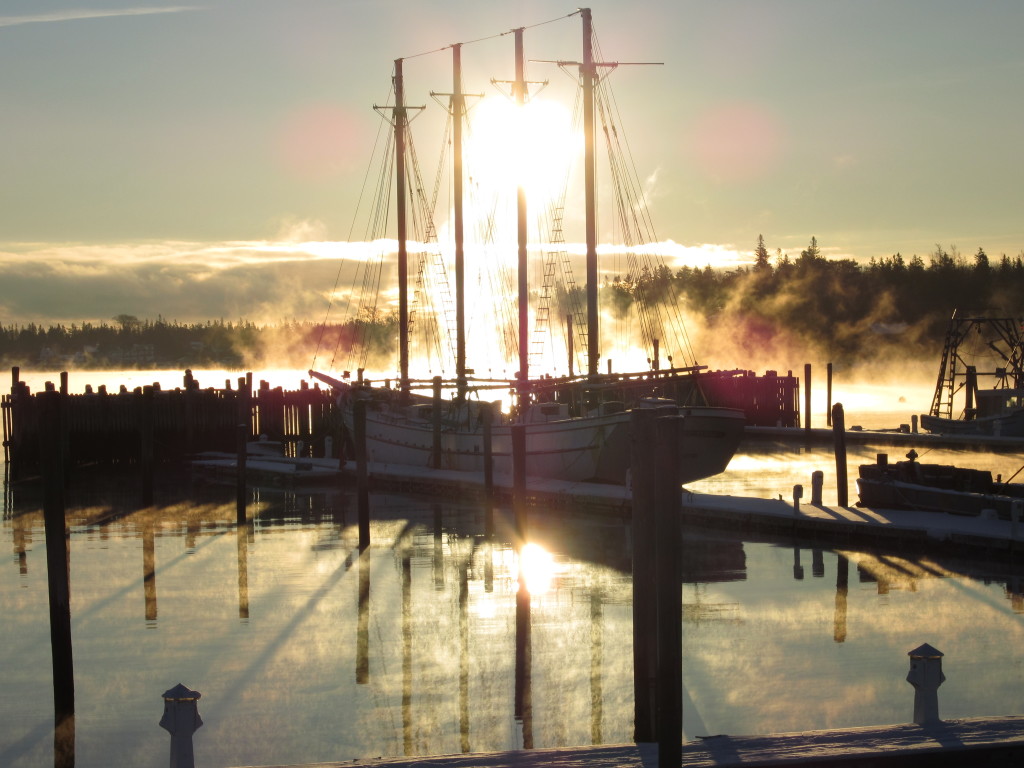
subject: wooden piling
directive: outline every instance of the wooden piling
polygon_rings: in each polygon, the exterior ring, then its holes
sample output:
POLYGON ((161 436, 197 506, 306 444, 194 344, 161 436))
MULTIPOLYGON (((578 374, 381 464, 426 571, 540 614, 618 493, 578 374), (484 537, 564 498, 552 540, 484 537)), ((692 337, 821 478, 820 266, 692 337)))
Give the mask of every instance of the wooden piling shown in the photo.
POLYGON ((360 551, 364 552, 370 545, 369 508, 368 492, 369 488, 367 458, 366 405, 365 401, 357 400, 353 405, 354 446, 356 466, 357 484, 357 497, 359 544, 360 551))
POLYGON ((513 424, 511 430, 513 469, 513 501, 516 536, 520 543, 526 540, 527 532, 526 479, 526 427, 522 424, 513 424))
POLYGON ((827 424, 828 428, 832 426, 832 414, 831 416, 832 401, 833 364, 829 362, 826 367, 826 392, 827 400, 826 404, 827 424))
POLYGON ((74 669, 71 630, 69 572, 70 544, 65 515, 64 465, 61 448, 62 442, 60 420, 60 394, 53 392, 45 395, 40 402, 40 429, 44 491, 43 504, 49 602, 55 721, 54 738, 54 766, 73 766, 75 761, 74 729, 75 707, 74 669))
POLYGON ((483 460, 485 519, 485 535, 489 542, 494 536, 494 492, 493 469, 493 411, 491 403, 482 403, 479 410, 479 417, 482 423, 483 443, 483 460))
POLYGON ((240 526, 246 524, 247 514, 246 510, 247 504, 247 485, 246 481, 247 469, 247 459, 249 432, 247 424, 241 423, 237 426, 236 445, 236 523, 240 526))
POLYGON ((680 540, 681 490, 678 445, 682 418, 677 415, 657 418, 657 484, 655 489, 656 515, 656 573, 658 644, 657 741, 659 746, 658 761, 660 768, 678 767, 681 763, 682 737, 682 620, 680 540))
POLYGON ((140 452, 139 457, 139 469, 141 480, 141 502, 143 506, 151 506, 153 502, 154 458, 154 392, 152 387, 146 386, 138 397, 138 428, 140 452))
POLYGON ((812 422, 811 413, 811 386, 812 382, 811 375, 812 367, 810 363, 804 364, 804 384, 805 390, 804 394, 805 404, 804 409, 805 419, 804 428, 809 433, 811 429, 812 422))
POLYGON ((442 403, 441 394, 442 380, 440 376, 434 376, 432 382, 432 452, 431 459, 433 469, 440 469, 442 465, 441 456, 441 419, 442 403))
POLYGON ((847 457, 845 438, 845 417, 842 403, 836 403, 832 408, 834 447, 837 475, 838 506, 843 507, 848 506, 848 490, 847 457))
MULTIPOLYGON (((643 409, 632 410, 630 426, 632 510, 632 576, 634 691, 634 742, 654 742, 656 734, 657 648, 657 613, 654 547, 656 540, 655 522, 656 452, 656 422, 660 409, 643 409)), ((663 413, 673 413, 674 409, 665 408, 663 413)))

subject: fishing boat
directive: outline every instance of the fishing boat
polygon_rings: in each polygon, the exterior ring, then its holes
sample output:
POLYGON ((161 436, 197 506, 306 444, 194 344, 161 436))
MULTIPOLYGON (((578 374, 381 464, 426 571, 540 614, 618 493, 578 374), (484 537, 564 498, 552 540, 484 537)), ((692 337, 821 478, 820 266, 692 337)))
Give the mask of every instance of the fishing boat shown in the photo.
MULTIPOLYGON (((494 472, 512 474, 513 428, 521 424, 525 445, 525 471, 528 476, 574 481, 627 482, 630 457, 629 428, 632 408, 672 407, 680 417, 681 483, 723 472, 739 444, 746 420, 742 410, 710 407, 698 401, 668 401, 660 396, 669 390, 699 397, 698 365, 661 369, 656 346, 651 370, 634 374, 599 373, 598 290, 594 152, 595 92, 601 63, 594 60, 590 9, 579 9, 583 24, 583 62, 559 64, 578 66, 582 92, 585 147, 584 173, 587 262, 585 335, 587 342, 588 373, 560 377, 530 375, 526 196, 521 186, 517 196, 518 274, 518 371, 513 379, 502 381, 474 379, 466 361, 465 250, 463 214, 462 122, 466 112, 461 70, 461 44, 453 45, 453 89, 448 101, 452 118, 455 360, 455 380, 412 381, 409 374, 409 342, 406 139, 410 107, 405 104, 402 59, 395 60, 394 104, 389 118, 394 129, 396 212, 399 295, 399 375, 396 386, 374 384, 361 377, 350 382, 312 369, 310 375, 331 385, 338 394, 345 425, 352 432, 354 403, 366 403, 366 442, 369 461, 474 471, 483 470, 485 431, 491 441, 494 472), (481 396, 504 387, 515 400, 508 414, 481 396), (431 387, 431 395, 422 394, 423 385, 431 387)), ((514 30, 516 58, 512 94, 518 107, 524 106, 528 85, 524 75, 523 29, 514 30)))
POLYGON ((960 316, 958 312, 954 312, 947 331, 935 392, 929 414, 920 415, 921 428, 933 433, 995 437, 1024 437, 1024 340, 1020 319, 960 316), (993 383, 988 387, 978 387, 983 376, 993 383), (977 363, 982 360, 991 368, 982 367, 977 363))
POLYGON ((857 482, 861 506, 882 509, 911 509, 974 516, 989 514, 1004 520, 1012 519, 1014 507, 1018 509, 1018 520, 1024 508, 1024 483, 1001 482, 1001 478, 993 479, 991 472, 949 465, 927 464, 916 461, 918 454, 912 449, 907 455, 907 460, 889 464, 885 454, 880 454, 876 463, 860 466, 857 482))

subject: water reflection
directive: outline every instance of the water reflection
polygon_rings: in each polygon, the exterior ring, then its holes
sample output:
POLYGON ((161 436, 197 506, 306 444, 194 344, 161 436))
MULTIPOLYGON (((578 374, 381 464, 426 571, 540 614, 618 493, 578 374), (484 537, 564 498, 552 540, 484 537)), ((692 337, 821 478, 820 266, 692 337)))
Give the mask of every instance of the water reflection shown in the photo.
MULTIPOLYGON (((361 552, 350 495, 254 492, 249 523, 237 527, 233 495, 196 487, 185 500, 143 509, 120 505, 99 485, 69 499, 77 688, 76 765, 165 765, 166 735, 155 727, 160 693, 178 681, 202 691, 206 726, 196 734, 196 752, 204 765, 277 764, 631 741, 633 724, 632 639, 629 528, 623 521, 530 514, 530 540, 517 552, 512 514, 499 509, 491 539, 482 508, 374 493, 371 547, 361 552)), ((685 734, 756 733, 908 721, 912 699, 905 678, 906 651, 926 641, 946 652, 948 680, 942 691, 945 717, 1015 713, 1024 671, 1015 651, 1022 639, 1020 566, 922 552, 853 549, 838 544, 688 530, 682 538, 685 734)), ((55 761, 41 500, 20 487, 4 512, 3 531, 13 554, 0 572, 0 661, 8 677, 1 699, 0 765, 48 766, 55 761)))

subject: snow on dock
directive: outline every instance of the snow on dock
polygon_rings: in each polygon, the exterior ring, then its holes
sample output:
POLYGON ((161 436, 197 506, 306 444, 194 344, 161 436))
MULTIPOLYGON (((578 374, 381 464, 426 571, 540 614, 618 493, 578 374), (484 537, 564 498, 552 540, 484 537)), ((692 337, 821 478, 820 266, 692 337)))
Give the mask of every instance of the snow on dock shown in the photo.
MULTIPOLYGON (((1024 763, 1024 717, 952 720, 926 727, 911 724, 758 736, 713 736, 682 744, 682 765, 689 767, 778 766, 883 768, 917 766, 1016 766, 1024 763)), ((372 765, 387 768, 596 768, 658 768, 658 749, 656 744, 629 744, 422 757, 399 759, 382 758, 325 763, 289 768, 339 768, 346 766, 372 765)))
MULTIPOLYGON (((985 516, 969 516, 914 510, 891 510, 809 504, 783 500, 697 493, 682 490, 682 513, 684 521, 743 530, 865 540, 980 548, 1009 554, 1024 551, 1024 525, 985 516)), ((624 486, 530 478, 527 484, 527 503, 550 509, 629 518, 632 506, 632 492, 624 486)), ((484 498, 483 477, 476 473, 370 462, 368 468, 371 488, 452 497, 468 502, 484 498)), ((294 458, 250 455, 245 465, 249 482, 290 487, 330 484, 355 485, 354 463, 339 466, 339 459, 294 458)), ((222 480, 233 480, 236 472, 235 457, 229 454, 203 454, 192 463, 196 472, 222 480)), ((497 502, 509 501, 512 491, 512 476, 494 474, 494 493, 497 502)))

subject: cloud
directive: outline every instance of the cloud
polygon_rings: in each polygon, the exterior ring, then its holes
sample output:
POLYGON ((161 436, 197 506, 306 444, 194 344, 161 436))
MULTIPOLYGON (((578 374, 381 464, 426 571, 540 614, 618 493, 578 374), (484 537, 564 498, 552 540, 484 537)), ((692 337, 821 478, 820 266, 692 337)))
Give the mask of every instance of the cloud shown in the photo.
POLYGON ((394 250, 388 240, 377 243, 240 241, 213 243, 172 242, 95 245, 71 244, 21 244, 0 249, 0 282, 6 287, 0 305, 0 324, 101 321, 122 313, 151 319, 160 316, 185 322, 224 318, 273 323, 288 319, 321 319, 328 304, 328 294, 347 295, 362 264, 394 250))
POLYGON ((0 27, 13 26, 26 24, 71 21, 100 18, 174 13, 203 10, 196 6, 173 6, 169 7, 147 7, 116 9, 78 9, 59 11, 42 14, 22 16, 0 16, 0 27))

